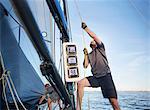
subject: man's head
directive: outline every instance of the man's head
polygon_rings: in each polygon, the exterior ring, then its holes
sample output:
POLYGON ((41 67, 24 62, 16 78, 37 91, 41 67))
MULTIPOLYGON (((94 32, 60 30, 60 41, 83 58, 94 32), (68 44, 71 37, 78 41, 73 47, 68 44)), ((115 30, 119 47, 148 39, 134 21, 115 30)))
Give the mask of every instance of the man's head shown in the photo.
POLYGON ((47 89, 51 86, 48 84, 49 83, 45 84, 45 89, 47 89))
POLYGON ((93 39, 90 44, 90 47, 93 49, 97 47, 97 45, 95 41, 93 39))

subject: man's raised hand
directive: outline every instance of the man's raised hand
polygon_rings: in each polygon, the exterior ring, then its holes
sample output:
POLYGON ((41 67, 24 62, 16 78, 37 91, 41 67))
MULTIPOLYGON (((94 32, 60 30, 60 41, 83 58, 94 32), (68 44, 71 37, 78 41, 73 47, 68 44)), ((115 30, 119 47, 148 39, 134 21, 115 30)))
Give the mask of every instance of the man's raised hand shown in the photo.
POLYGON ((81 26, 84 30, 87 26, 85 22, 82 22, 81 26))
POLYGON ((88 55, 88 51, 85 47, 83 51, 85 55, 88 55))

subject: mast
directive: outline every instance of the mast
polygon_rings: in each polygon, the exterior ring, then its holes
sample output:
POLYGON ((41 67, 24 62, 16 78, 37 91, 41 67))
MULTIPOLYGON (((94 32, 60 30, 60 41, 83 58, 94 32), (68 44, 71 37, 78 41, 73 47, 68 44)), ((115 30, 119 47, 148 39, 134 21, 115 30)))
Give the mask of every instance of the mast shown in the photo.
MULTIPOLYGON (((64 0, 63 1, 64 12, 62 12, 62 10, 58 1, 56 0, 46 0, 47 3, 52 14, 54 18, 56 23, 57 23, 59 29, 62 34, 62 43, 69 42, 69 35, 67 23, 67 14, 66 5, 66 1, 64 0)), ((73 86, 74 88, 74 83, 72 82, 65 82, 66 84, 67 90, 69 91, 70 97, 72 102, 73 110, 75 110, 75 101, 74 94, 74 90, 73 86)))

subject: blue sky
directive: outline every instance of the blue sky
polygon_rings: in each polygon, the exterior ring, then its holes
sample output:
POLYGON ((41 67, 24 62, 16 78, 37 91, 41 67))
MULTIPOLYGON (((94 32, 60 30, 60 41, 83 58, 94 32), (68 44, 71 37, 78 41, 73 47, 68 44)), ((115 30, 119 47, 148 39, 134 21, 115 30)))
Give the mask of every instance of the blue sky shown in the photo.
MULTIPOLYGON (((82 17, 84 22, 86 22, 89 27, 101 38, 105 45, 107 54, 115 83, 118 90, 150 90, 150 72, 148 67, 150 66, 150 52, 149 54, 150 46, 149 44, 150 40, 150 10, 150 2, 147 0, 76 0, 82 17)), ((82 39, 81 22, 75 4, 74 0, 68 0, 70 18, 72 30, 73 42, 76 42, 79 48, 80 63, 81 71, 81 75, 84 76, 83 73, 82 60, 83 62, 83 53, 82 51, 84 47, 82 39)), ((85 35, 86 46, 90 52, 89 44, 91 39, 86 33, 85 35)), ((90 68, 86 72, 86 76, 91 75, 90 68)))

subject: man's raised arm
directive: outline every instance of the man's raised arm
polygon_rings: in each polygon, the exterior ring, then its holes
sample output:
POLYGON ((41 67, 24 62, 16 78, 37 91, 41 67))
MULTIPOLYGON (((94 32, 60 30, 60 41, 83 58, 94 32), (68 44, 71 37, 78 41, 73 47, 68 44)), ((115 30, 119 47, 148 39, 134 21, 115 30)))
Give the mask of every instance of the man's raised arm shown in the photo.
POLYGON ((82 28, 88 33, 90 37, 94 39, 94 41, 98 43, 99 45, 101 42, 101 41, 99 37, 87 27, 87 26, 83 21, 82 23, 82 28))

